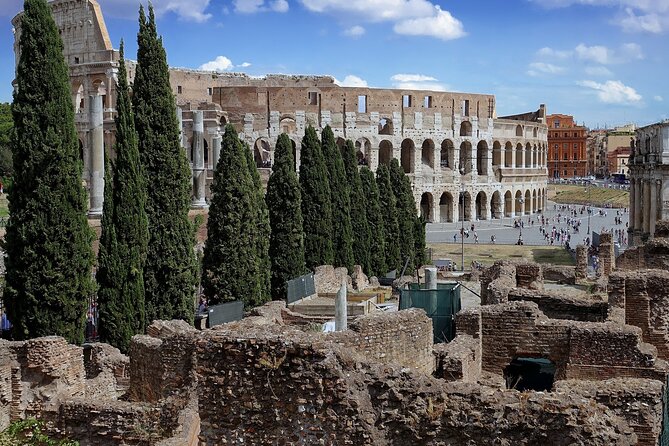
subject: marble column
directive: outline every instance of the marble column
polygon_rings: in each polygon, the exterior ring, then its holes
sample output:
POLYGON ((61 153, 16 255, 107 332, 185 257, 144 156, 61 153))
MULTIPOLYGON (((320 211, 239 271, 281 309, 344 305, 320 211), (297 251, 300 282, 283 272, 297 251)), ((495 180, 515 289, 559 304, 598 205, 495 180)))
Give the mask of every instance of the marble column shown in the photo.
POLYGON ((649 230, 650 238, 654 237, 655 230, 657 217, 657 201, 658 195, 657 191, 658 187, 656 180, 650 180, 650 196, 649 219, 649 230))
POLYGON ((202 110, 193 111, 193 200, 191 206, 194 209, 200 209, 208 207, 205 198, 206 174, 204 163, 204 135, 203 112, 202 110))
POLYGON ((641 224, 642 218, 641 208, 642 202, 642 192, 643 184, 641 180, 637 179, 635 183, 634 198, 634 230, 641 232, 642 228, 641 224))
MULTIPOLYGON (((179 136, 180 146, 186 150, 185 137, 183 129, 183 110, 179 107, 177 107, 176 110, 178 124, 179 136)), ((188 159, 188 155, 187 153, 187 157, 188 159)))
POLYGON ((342 331, 347 329, 347 280, 346 276, 343 277, 341 286, 339 290, 336 295, 335 304, 335 331, 342 331))
POLYGON ((211 167, 215 170, 216 170, 220 156, 222 140, 222 136, 220 135, 216 135, 212 137, 213 162, 213 166, 211 167))
POLYGON ((90 168, 90 184, 89 190, 90 200, 89 217, 102 217, 104 198, 104 175, 105 171, 104 160, 104 139, 103 116, 103 109, 102 96, 96 94, 89 96, 89 123, 90 127, 89 132, 90 168))
POLYGON ((650 181, 644 181, 643 184, 644 189, 643 190, 643 233, 645 234, 650 233, 650 204, 651 186, 650 181))
POLYGON ((635 201, 636 181, 630 181, 630 195, 629 218, 629 225, 628 232, 632 232, 635 227, 635 201))
POLYGON ((427 267, 424 269, 425 273, 425 285, 426 289, 431 290, 437 290, 437 267, 427 267))

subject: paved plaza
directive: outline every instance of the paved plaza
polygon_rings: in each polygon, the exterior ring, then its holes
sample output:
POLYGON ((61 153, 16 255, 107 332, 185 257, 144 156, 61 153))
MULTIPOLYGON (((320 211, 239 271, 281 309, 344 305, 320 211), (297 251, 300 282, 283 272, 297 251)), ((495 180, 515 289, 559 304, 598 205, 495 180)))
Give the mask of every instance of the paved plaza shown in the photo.
MULTIPOLYGON (((497 244, 516 244, 521 234, 524 245, 550 245, 550 236, 548 242, 540 230, 542 214, 546 222, 543 228, 550 233, 554 226, 558 232, 561 229, 567 230, 571 237, 570 245, 573 249, 577 244, 583 244, 586 238, 593 235, 587 233, 588 225, 588 216, 586 212, 581 213, 582 205, 560 205, 548 200, 548 205, 544 212, 529 216, 469 222, 464 222, 464 228, 469 231, 469 238, 465 237, 465 244, 475 244, 475 238, 470 226, 474 224, 474 230, 478 236, 479 244, 491 244, 491 236, 495 236, 497 244), (567 206, 572 210, 577 210, 577 216, 570 218, 581 222, 579 230, 576 234, 566 220, 570 215, 567 206), (513 223, 523 221, 524 228, 515 228, 513 223)), ((623 209, 591 207, 592 211, 589 224, 591 232, 596 232, 622 230, 621 248, 626 247, 627 232, 626 232, 629 215, 628 211, 623 209), (615 224, 616 217, 621 218, 621 224, 615 224)), ((428 243, 454 243, 454 235, 456 235, 456 243, 461 244, 460 233, 462 222, 453 223, 436 223, 427 225, 426 237, 428 243)), ((560 241, 554 240, 553 244, 559 246, 564 244, 562 238, 560 241)), ((614 240, 618 241, 620 237, 616 237, 614 231, 614 240)))

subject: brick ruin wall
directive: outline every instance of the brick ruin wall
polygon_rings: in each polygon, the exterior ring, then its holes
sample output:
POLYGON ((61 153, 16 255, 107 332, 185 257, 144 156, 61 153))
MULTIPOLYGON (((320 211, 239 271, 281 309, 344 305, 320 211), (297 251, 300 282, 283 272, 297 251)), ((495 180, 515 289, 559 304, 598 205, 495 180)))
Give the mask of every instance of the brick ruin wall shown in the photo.
POLYGON ((540 311, 546 315, 549 319, 561 319, 590 322, 603 322, 607 320, 608 312, 608 303, 605 297, 597 295, 590 296, 560 291, 549 290, 545 291, 539 291, 516 288, 509 291, 508 296, 508 301, 527 301, 536 303, 540 311))
POLYGON ((580 280, 587 278, 588 258, 588 253, 586 245, 577 245, 576 250, 576 258, 575 279, 580 280))
POLYGON ((601 263, 601 275, 609 276, 616 266, 616 262, 614 246, 612 233, 608 232, 604 232, 600 234, 599 255, 601 263))

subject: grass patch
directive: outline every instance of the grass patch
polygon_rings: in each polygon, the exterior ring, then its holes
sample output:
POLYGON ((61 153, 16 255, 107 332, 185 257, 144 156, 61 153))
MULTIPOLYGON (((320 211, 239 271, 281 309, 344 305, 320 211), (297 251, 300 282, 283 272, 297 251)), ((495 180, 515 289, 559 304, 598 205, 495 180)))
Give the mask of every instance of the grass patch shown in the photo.
POLYGON ((590 187, 590 192, 588 193, 586 186, 557 184, 549 186, 548 198, 557 203, 566 204, 578 204, 585 205, 590 204, 597 207, 605 207, 609 205, 612 207, 629 207, 629 191, 616 189, 610 189, 598 187, 590 187))
POLYGON ((8 217, 9 215, 8 203, 7 194, 2 194, 0 197, 0 218, 4 217, 8 217))
MULTIPOLYGON (((492 265, 495 261, 509 258, 518 259, 522 259, 538 263, 561 265, 575 265, 571 256, 563 247, 555 246, 538 246, 498 245, 482 244, 476 245, 468 244, 465 247, 465 267, 468 268, 472 261, 478 261, 485 265, 492 265)), ((433 250, 433 259, 445 258, 449 258, 457 263, 459 268, 461 257, 461 245, 449 243, 435 243, 427 245, 433 250)))

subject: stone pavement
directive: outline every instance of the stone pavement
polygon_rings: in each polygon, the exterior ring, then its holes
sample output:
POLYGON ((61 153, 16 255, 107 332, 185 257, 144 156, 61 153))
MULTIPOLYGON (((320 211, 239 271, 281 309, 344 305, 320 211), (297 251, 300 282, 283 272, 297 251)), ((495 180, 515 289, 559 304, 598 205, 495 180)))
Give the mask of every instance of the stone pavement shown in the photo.
MULTIPOLYGON (((579 211, 576 218, 582 222, 578 233, 571 232, 571 247, 584 243, 585 238, 589 236, 587 233, 588 221, 587 213, 580 214, 581 205, 556 205, 553 201, 549 201, 545 212, 529 216, 470 222, 464 222, 465 229, 470 229, 473 222, 481 244, 491 244, 491 235, 495 235, 497 244, 515 244, 521 234, 525 245, 549 245, 540 231, 540 220, 542 215, 551 220, 544 226, 549 232, 554 226, 558 229, 568 227, 565 216, 566 211, 560 210, 560 206, 568 206, 579 211), (522 220, 525 225, 523 229, 513 228, 514 220, 522 220), (561 215, 560 222, 556 221, 559 213, 561 215)), ((590 229, 601 234, 602 230, 622 229, 626 233, 629 214, 621 209, 601 208, 592 207, 593 213, 590 218, 590 229), (617 210, 622 218, 622 224, 614 225, 617 210), (599 216, 599 210, 606 212, 606 216, 599 216)), ((426 239, 428 243, 453 243, 453 235, 457 234, 457 244, 461 243, 460 236, 461 222, 454 223, 443 223, 427 224, 426 239)), ((469 238, 465 238, 465 244, 474 244, 475 242, 471 229, 469 238)), ((559 246, 564 243, 556 241, 554 244, 559 246)))

